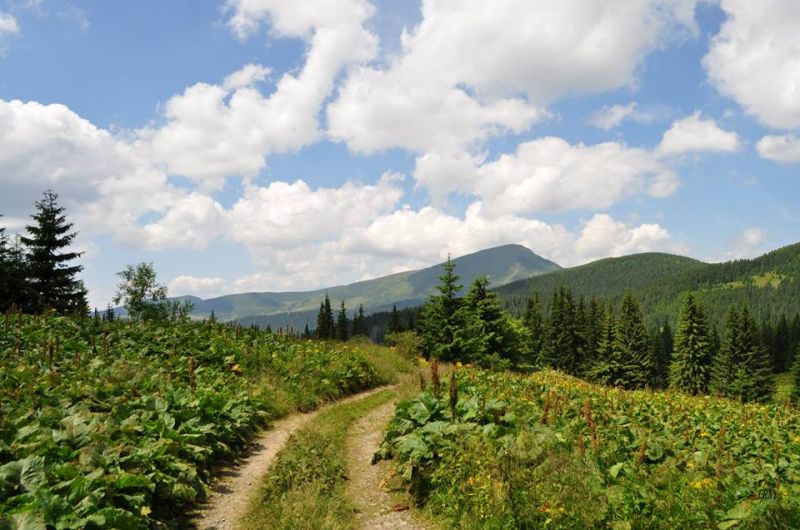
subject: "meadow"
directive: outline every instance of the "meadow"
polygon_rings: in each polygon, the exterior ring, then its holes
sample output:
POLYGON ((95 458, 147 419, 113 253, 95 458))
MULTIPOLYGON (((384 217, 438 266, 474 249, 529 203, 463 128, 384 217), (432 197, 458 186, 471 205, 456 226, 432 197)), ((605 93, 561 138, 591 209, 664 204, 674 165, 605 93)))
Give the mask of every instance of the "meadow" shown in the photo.
POLYGON ((357 343, 341 344, 292 339, 266 332, 213 323, 152 324, 137 322, 106 322, 94 319, 8 314, 0 320, 0 529, 163 528, 182 526, 184 515, 205 495, 215 469, 244 451, 251 436, 271 420, 293 411, 306 411, 343 396, 386 383, 392 376, 395 360, 382 348, 357 343))
POLYGON ((787 403, 747 404, 708 396, 694 397, 671 391, 627 391, 599 386, 548 369, 531 374, 497 373, 462 367, 445 376, 431 375, 419 395, 399 404, 377 458, 394 458, 398 474, 405 480, 417 503, 444 528, 603 528, 626 529, 651 528, 797 528, 800 523, 800 414, 787 403))

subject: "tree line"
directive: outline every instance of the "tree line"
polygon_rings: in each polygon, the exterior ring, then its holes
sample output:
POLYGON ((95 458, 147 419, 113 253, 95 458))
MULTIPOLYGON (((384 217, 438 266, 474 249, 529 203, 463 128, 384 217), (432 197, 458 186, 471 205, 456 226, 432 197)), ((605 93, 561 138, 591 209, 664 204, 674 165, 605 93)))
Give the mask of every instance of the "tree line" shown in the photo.
POLYGON ((0 312, 13 308, 28 313, 40 313, 50 310, 63 314, 75 314, 84 315, 88 314, 87 290, 78 276, 83 267, 74 263, 83 253, 70 250, 77 235, 73 230, 73 223, 67 221, 64 207, 58 205, 58 195, 49 189, 34 205, 34 212, 31 216, 33 222, 25 227, 25 232, 12 238, 6 234, 5 228, 0 228, 0 312))
POLYGON ((550 367, 603 384, 629 389, 670 387, 693 394, 716 394, 746 401, 765 401, 772 397, 774 390, 773 374, 791 368, 800 379, 800 355, 793 354, 800 346, 800 319, 789 320, 783 316, 774 327, 768 321, 759 325, 746 305, 730 308, 721 334, 709 324, 702 306, 693 295, 685 295, 675 332, 666 320, 654 329, 647 329, 639 302, 630 292, 617 304, 596 299, 575 298, 568 288, 555 287, 546 313, 539 295, 529 298, 521 319, 514 318, 504 311, 497 295, 489 290, 486 277, 476 278, 463 298, 454 265, 448 258, 435 295, 430 298, 422 310, 419 329, 425 356, 452 362, 459 361, 500 368, 534 369, 550 367))

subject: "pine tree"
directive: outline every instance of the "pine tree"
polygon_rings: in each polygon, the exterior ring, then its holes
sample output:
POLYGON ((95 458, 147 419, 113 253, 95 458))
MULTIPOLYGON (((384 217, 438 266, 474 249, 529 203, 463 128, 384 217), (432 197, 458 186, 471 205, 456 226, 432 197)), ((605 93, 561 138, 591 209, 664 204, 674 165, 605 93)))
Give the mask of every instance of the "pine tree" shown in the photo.
POLYGON ((393 305, 391 313, 387 330, 388 333, 396 333, 402 331, 402 325, 400 320, 400 316, 398 311, 396 305, 393 305))
POLYGON ((444 273, 439 278, 438 295, 431 296, 423 308, 420 323, 423 352, 429 357, 447 361, 458 360, 462 359, 462 353, 459 349, 461 345, 455 342, 455 335, 459 328, 456 315, 463 302, 457 295, 463 287, 458 283, 459 278, 454 272, 455 266, 448 255, 447 261, 443 265, 444 273))
POLYGON ((112 322, 116 320, 116 317, 114 309, 112 305, 108 304, 103 316, 103 320, 105 321, 112 322))
POLYGON ((305 327, 302 336, 304 339, 308 339, 311 338, 311 332, 310 332, 308 324, 306 322, 305 327))
POLYGON ((630 389, 641 388, 649 384, 652 379, 654 361, 650 338, 642 320, 642 316, 640 306, 631 293, 627 293, 622 301, 614 329, 614 335, 609 358, 601 360, 591 373, 604 384, 630 389))
POLYGON ((210 313, 208 321, 213 324, 217 323, 217 318, 214 310, 212 309, 211 313, 210 313))
POLYGON ((598 356, 599 345, 605 316, 604 315, 602 306, 598 302, 596 298, 592 297, 589 303, 586 317, 584 330, 586 343, 585 345, 586 349, 584 359, 584 370, 588 370, 594 363, 598 356))
POLYGON ((670 385, 675 388, 694 395, 707 393, 709 389, 712 359, 711 354, 711 346, 705 314, 693 297, 690 293, 684 302, 678 322, 672 363, 670 369, 670 385))
POLYGON ((346 341, 349 339, 349 319, 348 319, 344 301, 342 301, 341 304, 339 313, 338 313, 335 325, 335 332, 337 340, 346 341))
POLYGON ((65 209, 57 204, 58 195, 49 190, 44 193, 43 199, 35 203, 36 212, 31 216, 36 223, 25 227, 28 235, 21 237, 21 242, 27 248, 29 259, 29 276, 33 298, 31 308, 35 312, 40 312, 48 308, 64 313, 86 314, 88 311, 87 292, 83 284, 77 277, 84 267, 77 265, 68 265, 83 254, 64 250, 72 244, 77 234, 71 231, 74 224, 66 222, 65 209))
POLYGON ((529 298, 526 309, 523 322, 529 333, 530 337, 530 342, 526 357, 523 362, 532 366, 536 366, 540 364, 542 349, 545 338, 545 332, 540 299, 537 292, 533 297, 529 298))
POLYGON ((734 378, 735 367, 741 363, 740 330, 739 314, 736 308, 732 306, 728 311, 720 349, 713 362, 710 389, 713 394, 725 396, 731 395, 734 378))

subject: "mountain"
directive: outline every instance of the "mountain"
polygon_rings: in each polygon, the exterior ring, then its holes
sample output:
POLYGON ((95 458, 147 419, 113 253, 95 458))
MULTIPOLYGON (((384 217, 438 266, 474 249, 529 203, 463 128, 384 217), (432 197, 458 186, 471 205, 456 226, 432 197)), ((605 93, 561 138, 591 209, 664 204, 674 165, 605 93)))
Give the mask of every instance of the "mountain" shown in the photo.
MULTIPOLYGON (((441 264, 424 269, 404 272, 351 284, 304 292, 249 293, 229 295, 205 300, 192 298, 194 304, 193 317, 202 318, 209 316, 212 309, 219 320, 236 320, 244 324, 256 323, 276 327, 293 327, 300 330, 307 323, 315 328, 317 308, 327 292, 336 307, 343 299, 351 312, 362 303, 367 313, 391 309, 393 304, 401 308, 419 305, 433 292, 441 274, 441 264)), ((558 265, 537 255, 522 245, 504 245, 453 259, 457 272, 466 288, 478 275, 486 274, 494 286, 560 269, 558 265)))
POLYGON ((774 320, 784 313, 791 317, 800 310, 800 243, 773 251, 757 258, 720 263, 706 263, 689 258, 667 254, 651 253, 604 259, 580 266, 561 270, 500 286, 494 290, 503 298, 505 306, 513 313, 520 314, 528 297, 538 292, 546 306, 555 287, 562 286, 570 288, 575 296, 596 297, 617 302, 629 290, 639 299, 649 324, 655 324, 664 321, 674 322, 679 310, 682 294, 693 292, 704 306, 711 322, 717 324, 723 320, 726 311, 732 305, 747 304, 759 319, 774 320))

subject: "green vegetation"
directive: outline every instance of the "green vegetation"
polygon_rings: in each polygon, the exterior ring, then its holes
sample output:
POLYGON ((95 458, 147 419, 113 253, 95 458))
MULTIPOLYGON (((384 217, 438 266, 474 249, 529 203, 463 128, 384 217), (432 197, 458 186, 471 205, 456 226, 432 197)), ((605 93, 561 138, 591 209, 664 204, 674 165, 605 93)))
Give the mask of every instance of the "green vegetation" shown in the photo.
POLYGON ((395 459, 398 472, 428 513, 448 528, 483 528, 796 528, 800 522, 800 415, 784 405, 745 405, 724 399, 692 396, 675 392, 629 391, 599 387, 548 369, 528 376, 463 368, 453 375, 449 387, 436 381, 416 398, 400 403, 378 457, 395 459))
POLYGON ((773 251, 755 259, 709 264, 691 259, 667 254, 649 253, 600 260, 586 265, 549 273, 495 288, 514 315, 522 315, 529 296, 535 293, 544 298, 559 287, 567 287, 575 296, 594 297, 618 303, 629 290, 641 303, 647 326, 656 326, 665 321, 673 321, 680 311, 683 295, 691 291, 705 310, 709 325, 713 327, 723 322, 729 307, 748 305, 757 321, 775 320, 782 314, 793 316, 800 311, 800 243, 773 251))
POLYGON ((245 530, 266 529, 301 530, 345 529, 354 527, 354 508, 345 495, 346 467, 346 436, 351 426, 360 418, 370 411, 393 398, 397 394, 391 390, 383 390, 357 401, 336 405, 322 412, 306 427, 295 433, 278 455, 276 463, 270 472, 263 489, 253 504, 242 526, 245 530))
POLYGON ((397 356, 376 346, 300 341, 255 330, 210 323, 105 322, 98 319, 7 314, 0 323, 0 528, 119 528, 126 529, 179 526, 179 518, 195 500, 203 497, 213 468, 243 449, 248 438, 264 423, 291 410, 308 410, 330 400, 387 382, 396 374, 397 356))

